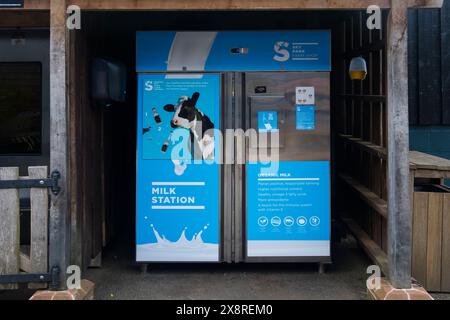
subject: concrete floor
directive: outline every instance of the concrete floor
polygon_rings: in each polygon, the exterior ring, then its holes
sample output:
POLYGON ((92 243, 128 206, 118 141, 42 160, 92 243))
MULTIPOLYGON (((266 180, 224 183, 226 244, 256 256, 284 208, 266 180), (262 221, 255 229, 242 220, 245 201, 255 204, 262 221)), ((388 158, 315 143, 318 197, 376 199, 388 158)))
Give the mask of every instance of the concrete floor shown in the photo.
MULTIPOLYGON (((333 256, 334 264, 329 266, 326 274, 319 274, 316 264, 255 264, 243 265, 167 264, 151 265, 147 274, 140 273, 140 268, 133 263, 132 242, 128 240, 122 240, 113 244, 104 252, 102 268, 88 270, 83 277, 96 283, 95 298, 103 300, 134 299, 142 300, 151 299, 193 300, 197 299, 232 300, 331 300, 355 300, 366 299, 365 282, 367 278, 365 270, 371 263, 362 250, 352 246, 337 244, 333 245, 333 256)), ((23 289, 12 291, 0 291, 0 300, 11 299, 28 299, 34 292, 30 290, 23 289)), ((437 299, 450 299, 450 295, 433 295, 437 299)))
POLYGON ((371 264, 369 260, 360 249, 353 248, 335 247, 333 256, 334 264, 328 268, 328 273, 320 275, 316 264, 283 264, 219 265, 165 264, 151 265, 147 274, 140 273, 139 266, 132 264, 133 259, 132 252, 125 250, 124 243, 105 251, 102 269, 90 269, 84 277, 96 283, 96 299, 186 299, 190 300, 199 299, 251 300, 282 299, 308 300, 313 299, 333 299, 356 300, 366 298, 365 282, 367 278, 365 270, 371 264))

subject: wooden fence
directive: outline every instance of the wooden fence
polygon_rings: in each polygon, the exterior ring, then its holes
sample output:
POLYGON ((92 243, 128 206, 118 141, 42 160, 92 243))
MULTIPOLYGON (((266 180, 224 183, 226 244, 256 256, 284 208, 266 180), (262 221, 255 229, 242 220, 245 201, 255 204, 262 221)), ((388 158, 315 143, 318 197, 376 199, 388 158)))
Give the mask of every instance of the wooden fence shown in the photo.
MULTIPOLYGON (((49 198, 48 189, 44 188, 32 188, 30 191, 30 230, 31 228, 29 244, 21 245, 20 240, 21 231, 20 216, 20 201, 18 189, 0 189, 0 275, 11 274, 48 272, 48 218, 49 198)), ((48 174, 48 167, 28 167, 29 176, 25 177, 19 177, 19 168, 15 167, 4 168, 0 166, 0 180, 43 179, 47 178, 48 174)), ((0 289, 18 289, 18 284, 9 284, 7 285, 0 285, 0 289)), ((47 286, 44 284, 30 283, 28 288, 41 288, 47 286)))

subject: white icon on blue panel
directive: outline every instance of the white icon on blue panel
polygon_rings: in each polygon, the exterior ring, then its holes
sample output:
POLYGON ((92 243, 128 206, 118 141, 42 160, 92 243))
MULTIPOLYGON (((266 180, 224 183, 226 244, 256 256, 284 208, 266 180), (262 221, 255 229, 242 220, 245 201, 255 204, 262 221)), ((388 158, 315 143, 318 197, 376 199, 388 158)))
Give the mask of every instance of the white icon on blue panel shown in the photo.
POLYGON ((272 226, 277 227, 279 227, 282 223, 282 221, 280 217, 273 217, 271 220, 271 222, 272 226))
POLYGON ((259 131, 264 132, 274 132, 278 131, 278 116, 277 112, 273 111, 264 111, 258 113, 258 123, 259 131))
POLYGON ((285 217, 284 220, 284 225, 288 227, 292 227, 295 223, 295 219, 293 217, 287 216, 289 217, 285 217))
POLYGON ((307 225, 308 221, 306 217, 302 216, 297 218, 297 222, 298 226, 303 227, 305 227, 307 225))
POLYGON ((264 217, 260 217, 258 220, 258 224, 260 227, 264 227, 268 226, 269 222, 269 219, 268 218, 263 216, 264 217))
POLYGON ((320 218, 316 216, 314 216, 310 218, 310 222, 311 226, 316 227, 320 225, 320 218))
POLYGON ((153 82, 151 81, 146 81, 145 84, 145 91, 152 91, 154 89, 153 82))

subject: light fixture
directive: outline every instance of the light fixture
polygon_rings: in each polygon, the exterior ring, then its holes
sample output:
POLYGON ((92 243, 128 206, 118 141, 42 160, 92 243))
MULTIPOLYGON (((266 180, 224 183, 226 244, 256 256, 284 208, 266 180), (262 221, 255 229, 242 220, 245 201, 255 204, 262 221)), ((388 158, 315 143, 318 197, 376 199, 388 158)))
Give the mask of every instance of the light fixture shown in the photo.
POLYGON ((359 81, 365 80, 366 77, 368 72, 367 71, 367 65, 366 60, 362 57, 355 57, 357 58, 353 58, 350 64, 349 71, 350 78, 353 80, 361 80, 359 81))

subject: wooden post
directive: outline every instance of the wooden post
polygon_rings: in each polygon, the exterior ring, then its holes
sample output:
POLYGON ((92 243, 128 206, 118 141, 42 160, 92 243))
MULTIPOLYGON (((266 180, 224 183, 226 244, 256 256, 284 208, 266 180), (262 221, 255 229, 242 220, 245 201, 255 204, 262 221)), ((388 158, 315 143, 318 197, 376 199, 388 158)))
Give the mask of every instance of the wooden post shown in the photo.
POLYGON ((68 211, 68 181, 67 179, 68 157, 67 102, 66 59, 66 38, 67 34, 66 25, 66 0, 50 0, 50 133, 50 171, 58 170, 62 176, 59 182, 61 187, 61 191, 58 196, 52 195, 51 200, 50 212, 49 233, 50 240, 49 245, 49 267, 52 268, 56 266, 60 268, 60 285, 62 290, 66 288, 66 269, 69 264, 70 254, 70 239, 69 241, 70 221, 68 211))
MULTIPOLYGON (((32 188, 30 191, 31 213, 31 230, 30 253, 30 265, 31 269, 30 272, 34 273, 47 272, 48 268, 48 193, 49 193, 48 189, 40 188, 32 188)), ((41 167, 29 167, 29 175, 30 179, 42 179, 48 177, 48 169, 45 165, 41 167)), ((42 284, 31 283, 27 286, 32 289, 40 288, 44 288, 47 286, 42 284)))
POLYGON ((407 24, 407 17, 408 1, 391 0, 391 9, 388 22, 387 57, 387 87, 388 167, 388 246, 389 278, 393 286, 398 289, 410 289, 412 285, 411 278, 411 235, 412 221, 409 182, 409 130, 408 105, 407 24))
MULTIPOLYGON (((20 235, 19 230, 20 226, 19 221, 20 212, 19 205, 19 194, 17 189, 0 189, 0 275, 9 274, 19 274, 19 255, 20 235)), ((16 167, 12 168, 0 168, 0 180, 17 180, 19 176, 19 169, 16 167)), ((16 289, 18 288, 17 284, 7 284, 5 285, 0 285, 0 290, 5 289, 16 289)))

